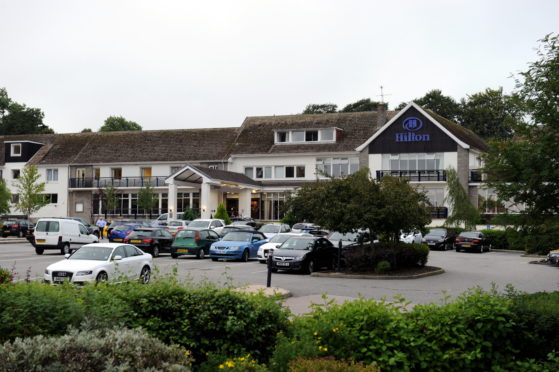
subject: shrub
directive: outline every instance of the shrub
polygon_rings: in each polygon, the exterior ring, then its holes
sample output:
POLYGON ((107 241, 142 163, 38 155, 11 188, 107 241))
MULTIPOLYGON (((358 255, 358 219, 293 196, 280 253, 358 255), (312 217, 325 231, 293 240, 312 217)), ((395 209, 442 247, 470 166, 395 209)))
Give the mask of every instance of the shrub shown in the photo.
POLYGON ((72 330, 66 335, 58 337, 37 336, 23 339, 18 338, 12 342, 7 342, 0 346, 0 371, 29 371, 48 370, 93 372, 96 371, 140 371, 144 370, 173 371, 190 371, 190 359, 188 351, 174 346, 167 346, 155 338, 148 336, 143 330, 114 329, 107 331, 82 331, 72 330))
POLYGON ((507 232, 503 230, 485 229, 482 232, 486 240, 491 246, 492 249, 510 249, 507 238, 507 232))
POLYGON ((227 211, 225 207, 222 203, 220 203, 217 208, 217 210, 213 218, 217 219, 221 219, 225 221, 226 225, 232 224, 227 211))
POLYGON ((512 229, 507 229, 507 240, 511 249, 522 250, 528 253, 546 255, 550 251, 556 249, 559 241, 559 224, 550 221, 549 223, 528 227, 518 230, 512 229))
POLYGON ((251 357, 249 353, 247 355, 234 358, 225 358, 216 356, 215 358, 209 358, 208 362, 204 363, 199 369, 200 372, 226 371, 231 372, 269 372, 268 368, 264 365, 260 364, 251 357))
POLYGON ((378 262, 375 268, 375 273, 379 274, 383 274, 389 271, 390 271, 391 267, 390 262, 384 260, 379 262, 378 262))
POLYGON ((185 220, 191 221, 195 219, 199 218, 199 216, 197 212, 193 209, 192 208, 189 208, 185 209, 182 215, 182 219, 185 220))
POLYGON ((354 247, 349 251, 344 254, 344 258, 347 271, 356 272, 373 272, 381 260, 389 263, 391 270, 395 270, 412 267, 423 266, 427 263, 429 251, 428 245, 420 244, 407 244, 399 242, 396 243, 384 242, 377 243, 354 247))
POLYGON ((289 363, 289 371, 292 372, 380 372, 380 369, 374 365, 365 365, 361 363, 349 362, 337 360, 330 358, 314 359, 310 360, 301 358, 297 358, 289 363))
POLYGON ((9 283, 11 283, 13 280, 13 274, 8 270, 0 267, 0 284, 9 283))

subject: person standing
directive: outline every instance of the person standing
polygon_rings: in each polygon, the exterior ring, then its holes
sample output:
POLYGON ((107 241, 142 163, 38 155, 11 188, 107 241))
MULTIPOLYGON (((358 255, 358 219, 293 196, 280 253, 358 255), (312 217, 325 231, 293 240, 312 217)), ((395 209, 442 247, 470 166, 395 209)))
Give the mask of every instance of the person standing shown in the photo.
POLYGON ((105 236, 105 230, 106 222, 102 216, 100 217, 99 217, 96 223, 99 229, 99 231, 101 238, 104 238, 105 236))

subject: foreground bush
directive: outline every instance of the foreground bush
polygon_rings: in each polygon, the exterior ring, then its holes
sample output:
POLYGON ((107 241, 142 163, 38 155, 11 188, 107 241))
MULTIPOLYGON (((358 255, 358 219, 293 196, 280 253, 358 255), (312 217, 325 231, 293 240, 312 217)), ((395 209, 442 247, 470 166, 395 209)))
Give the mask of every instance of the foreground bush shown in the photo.
POLYGON ((371 365, 365 365, 361 363, 348 362, 336 360, 332 358, 318 359, 307 360, 299 358, 289 363, 289 371, 292 372, 379 372, 380 370, 377 366, 371 365))
POLYGON ((0 371, 79 371, 83 372, 114 371, 190 371, 190 365, 189 352, 184 349, 173 346, 167 346, 157 339, 149 336, 142 330, 113 329, 106 331, 82 331, 72 330, 69 334, 58 337, 52 337, 39 336, 22 339, 18 338, 12 342, 7 342, 0 346, 0 371))
POLYGON ((407 268, 424 266, 428 260, 429 249, 427 245, 423 244, 408 244, 399 242, 395 243, 383 242, 368 244, 351 248, 351 250, 344 254, 346 270, 352 272, 374 272, 380 262, 385 262, 381 265, 386 269, 395 270, 407 268))
POLYGON ((8 270, 1 267, 0 268, 0 284, 13 282, 14 277, 13 279, 13 274, 8 270))

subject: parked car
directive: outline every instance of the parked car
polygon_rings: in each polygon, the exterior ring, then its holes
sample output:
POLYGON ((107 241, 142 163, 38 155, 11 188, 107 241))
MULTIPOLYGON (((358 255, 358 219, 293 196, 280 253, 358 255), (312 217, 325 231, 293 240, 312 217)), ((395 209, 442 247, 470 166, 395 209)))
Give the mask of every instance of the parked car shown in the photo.
POLYGON ((252 219, 253 218, 247 217, 233 217, 229 219, 231 220, 231 225, 246 225, 251 226, 254 228, 258 227, 257 226, 257 222, 252 219))
POLYGON ((168 225, 168 221, 170 217, 169 213, 163 213, 154 220, 149 224, 153 227, 159 227, 166 226, 168 225))
POLYGON ((342 248, 351 245, 360 243, 360 238, 365 243, 370 241, 369 233, 365 232, 352 232, 344 234, 338 232, 334 232, 328 235, 328 239, 335 247, 339 247, 339 242, 342 241, 342 248))
POLYGON ((223 239, 212 244, 210 248, 209 255, 212 260, 216 261, 220 258, 238 260, 245 262, 252 258, 257 258, 257 253, 260 246, 268 241, 265 235, 258 231, 243 230, 241 231, 233 231, 224 236, 223 239))
POLYGON ((192 221, 184 220, 177 220, 173 221, 169 221, 169 222, 166 228, 168 232, 169 232, 174 236, 180 231, 187 228, 188 224, 192 221))
POLYGON ((547 258, 548 256, 548 263, 554 265, 559 265, 559 250, 553 250, 549 252, 547 258))
POLYGON ((261 226, 258 231, 264 234, 267 238, 271 238, 276 235, 280 233, 286 233, 291 231, 291 229, 288 224, 274 223, 269 223, 271 224, 266 224, 261 226))
POLYGON ((42 255, 45 249, 56 249, 60 250, 61 254, 67 254, 85 244, 98 243, 99 239, 97 236, 90 234, 85 226, 79 222, 71 219, 55 218, 42 218, 37 221, 34 234, 35 236, 35 250, 38 255, 42 255))
POLYGON ((34 237, 35 225, 33 224, 29 226, 26 234, 25 237, 29 242, 30 243, 35 247, 35 235, 34 237))
POLYGON ((89 222, 82 218, 78 217, 64 217, 64 218, 73 220, 78 221, 84 225, 87 229, 89 233, 95 235, 99 238, 100 237, 100 233, 99 228, 97 225, 91 224, 89 222))
POLYGON ((26 236, 30 226, 33 226, 33 223, 31 221, 19 219, 11 219, 3 222, 2 227, 2 237, 6 237, 12 235, 20 237, 24 237, 26 236))
POLYGON ((45 281, 52 284, 57 284, 67 282, 78 284, 83 284, 87 282, 102 282, 110 280, 114 280, 125 277, 129 279, 138 279, 145 284, 149 282, 152 268, 152 256, 129 244, 115 243, 98 243, 85 245, 76 251, 72 255, 67 254, 65 259, 50 265, 45 269, 44 276, 45 281))
POLYGON ((141 249, 145 252, 149 252, 154 258, 159 256, 163 252, 171 252, 171 245, 173 241, 173 236, 165 230, 160 228, 154 228, 140 227, 142 228, 137 228, 127 236, 124 240, 125 243, 129 243, 134 245, 141 249))
POLYGON ((474 231, 466 231, 459 234, 455 241, 454 245, 457 253, 462 250, 467 251, 475 251, 481 253, 490 251, 490 246, 487 242, 482 232, 474 231))
POLYGON ((220 237, 222 237, 226 235, 228 233, 233 231, 246 230, 255 230, 254 227, 253 227, 249 225, 227 225, 222 228, 219 234, 220 237))
POLYGON ((214 243, 220 240, 219 235, 214 231, 210 229, 195 230, 190 229, 182 230, 177 233, 171 247, 171 258, 177 258, 182 255, 194 255, 201 260, 209 254, 210 246, 214 243))
POLYGON ((423 242, 428 245, 430 249, 437 249, 446 250, 453 249, 454 242, 456 237, 454 232, 445 228, 435 228, 430 230, 423 238, 423 242))
POLYGON ((197 219, 188 224, 188 228, 193 229, 211 229, 215 231, 216 233, 220 234, 221 231, 225 225, 226 225, 224 221, 220 219, 197 219))
MULTIPOLYGON (((132 220, 128 219, 113 219, 109 225, 108 223, 107 230, 107 236, 110 236, 110 234, 113 228, 119 225, 135 223, 140 223, 141 225, 141 221, 132 220)), ((146 226, 144 227, 148 227, 150 226, 146 226)))
POLYGON ((138 223, 123 223, 114 227, 108 235, 109 242, 123 242, 126 237, 131 234, 134 229, 142 227, 142 225, 138 223))
POLYGON ((292 237, 284 242, 280 247, 275 250, 272 260, 272 271, 282 270, 293 271, 300 271, 306 273, 311 273, 326 267, 332 269, 336 266, 338 250, 328 239, 320 237, 292 237))
POLYGON ((418 231, 412 231, 410 232, 403 232, 400 237, 400 241, 406 243, 410 244, 412 243, 421 244, 423 240, 422 232, 418 231))
POLYGON ((314 230, 318 228, 319 227, 312 223, 297 223, 293 225, 291 229, 291 232, 298 233, 305 233, 309 231, 314 230))
POLYGON ((265 264, 269 254, 271 253, 289 238, 296 237, 305 236, 310 237, 313 235, 304 233, 280 233, 271 238, 268 242, 260 246, 257 253, 257 257, 260 263, 265 264))

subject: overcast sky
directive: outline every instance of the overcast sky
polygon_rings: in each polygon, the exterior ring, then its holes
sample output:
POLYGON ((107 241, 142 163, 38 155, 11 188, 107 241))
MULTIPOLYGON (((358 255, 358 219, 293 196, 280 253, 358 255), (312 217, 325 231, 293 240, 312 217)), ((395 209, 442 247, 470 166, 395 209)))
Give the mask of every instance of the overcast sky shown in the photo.
POLYGON ((340 107, 363 98, 379 99, 381 84, 391 108, 436 89, 458 99, 485 89, 503 87, 508 93, 515 87, 511 74, 526 70, 528 63, 536 60, 537 41, 549 33, 559 31, 559 0, 379 1, 324 0, 240 1, 98 1, 50 1, 0 0, 0 87, 6 88, 10 97, 17 102, 42 109, 45 114, 45 123, 57 132, 80 132, 84 127, 97 131, 109 115, 121 116, 139 123, 145 130, 162 129, 239 126, 246 116, 298 114, 310 103, 335 103, 340 107))

